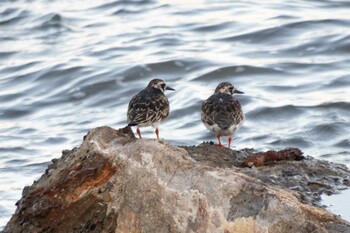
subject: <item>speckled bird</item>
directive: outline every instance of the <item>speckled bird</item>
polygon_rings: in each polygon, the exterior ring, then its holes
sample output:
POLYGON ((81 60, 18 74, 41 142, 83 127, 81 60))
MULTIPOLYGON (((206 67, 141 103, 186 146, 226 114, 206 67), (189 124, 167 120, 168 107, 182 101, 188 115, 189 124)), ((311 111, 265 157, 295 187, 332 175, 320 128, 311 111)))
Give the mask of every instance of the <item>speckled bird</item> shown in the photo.
POLYGON ((218 145, 222 146, 220 138, 222 136, 228 136, 228 147, 230 148, 232 139, 232 135, 240 128, 244 121, 244 115, 240 103, 233 96, 234 93, 241 94, 245 93, 234 88, 232 84, 228 82, 223 82, 218 85, 213 94, 208 99, 203 102, 201 109, 201 119, 206 128, 214 133, 218 139, 218 145))
POLYGON ((175 90, 165 84, 164 80, 158 79, 154 79, 149 82, 148 86, 137 94, 130 100, 128 108, 127 116, 127 120, 128 126, 136 126, 138 135, 141 140, 142 138, 141 133, 139 128, 144 127, 153 126, 158 140, 159 140, 159 133, 158 126, 164 119, 168 117, 169 113, 169 102, 167 98, 164 94, 164 90, 175 90))

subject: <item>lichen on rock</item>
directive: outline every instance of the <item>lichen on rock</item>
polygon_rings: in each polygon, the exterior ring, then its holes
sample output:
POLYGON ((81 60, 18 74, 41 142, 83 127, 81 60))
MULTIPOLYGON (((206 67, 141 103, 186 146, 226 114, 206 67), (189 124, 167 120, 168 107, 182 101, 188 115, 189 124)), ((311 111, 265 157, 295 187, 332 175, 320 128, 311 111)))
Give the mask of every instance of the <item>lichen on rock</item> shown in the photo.
POLYGON ((328 190, 323 185, 348 185, 346 178, 350 174, 346 167, 322 162, 326 174, 338 179, 331 184, 321 183, 323 174, 317 174, 316 164, 320 162, 309 157, 302 161, 282 161, 272 165, 250 168, 242 167, 242 161, 251 154, 252 150, 235 151, 209 144, 204 144, 194 147, 175 147, 163 141, 159 143, 148 139, 136 140, 130 128, 115 130, 109 127, 100 127, 91 130, 85 137, 82 144, 79 148, 64 152, 61 158, 54 160, 42 177, 30 187, 27 187, 15 213, 5 228, 3 232, 114 232, 118 233, 139 232, 171 233, 176 232, 238 233, 268 232, 272 233, 301 232, 350 232, 350 224, 319 206, 319 202, 308 194, 307 189, 312 193, 318 193, 328 190), (304 176, 303 172, 311 173, 304 176))

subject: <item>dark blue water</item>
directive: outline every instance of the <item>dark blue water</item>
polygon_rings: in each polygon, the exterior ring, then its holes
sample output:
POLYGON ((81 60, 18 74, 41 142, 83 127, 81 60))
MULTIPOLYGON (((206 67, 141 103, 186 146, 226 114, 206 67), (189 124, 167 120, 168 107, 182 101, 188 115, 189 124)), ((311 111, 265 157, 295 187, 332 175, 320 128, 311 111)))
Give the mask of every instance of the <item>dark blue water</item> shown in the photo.
MULTIPOLYGON (((177 92, 168 93, 172 113, 160 128, 160 136, 175 144, 196 144, 214 138, 201 123, 199 109, 203 100, 207 98, 221 81, 229 81, 247 94, 236 97, 241 101, 246 115, 246 122, 233 140, 234 148, 279 149, 289 146, 299 147, 308 155, 350 165, 350 1, 323 0, 215 1, 211 0, 181 1, 120 1, 104 0, 70 1, 26 0, 13 1, 1 0, 0 8, 0 230, 15 210, 15 202, 20 198, 22 187, 30 184, 42 174, 51 159, 59 157, 61 150, 79 145, 88 129, 98 126, 107 125, 117 128, 125 126, 128 101, 153 78, 164 78, 177 92)), ((145 137, 154 138, 153 129, 143 130, 145 137)))

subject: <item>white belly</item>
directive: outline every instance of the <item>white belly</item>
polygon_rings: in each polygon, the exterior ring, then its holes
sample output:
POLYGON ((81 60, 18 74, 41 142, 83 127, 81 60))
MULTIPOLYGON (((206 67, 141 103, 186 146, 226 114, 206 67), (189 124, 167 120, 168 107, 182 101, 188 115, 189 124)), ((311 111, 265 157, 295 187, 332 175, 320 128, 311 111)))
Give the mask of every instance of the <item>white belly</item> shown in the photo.
POLYGON ((225 130, 220 128, 217 124, 211 125, 208 124, 204 122, 203 123, 207 129, 213 132, 216 136, 220 135, 221 136, 230 136, 237 132, 243 123, 243 121, 240 122, 240 123, 236 125, 232 125, 230 128, 225 130))

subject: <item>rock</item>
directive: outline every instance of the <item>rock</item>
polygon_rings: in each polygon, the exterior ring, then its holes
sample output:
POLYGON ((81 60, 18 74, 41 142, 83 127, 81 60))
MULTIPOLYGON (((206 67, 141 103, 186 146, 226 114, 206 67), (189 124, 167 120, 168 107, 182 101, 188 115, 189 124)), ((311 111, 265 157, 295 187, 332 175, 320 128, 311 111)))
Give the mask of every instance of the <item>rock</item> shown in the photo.
POLYGON ((61 158, 53 162, 39 180, 25 190, 15 213, 4 229, 4 233, 23 232, 102 232, 125 233, 131 232, 160 233, 181 232, 238 233, 268 232, 272 233, 305 232, 350 232, 349 223, 319 207, 319 200, 314 195, 349 185, 349 171, 345 166, 317 160, 308 157, 300 161, 280 161, 264 166, 248 168, 241 165, 255 151, 249 150, 236 151, 218 147, 209 143, 194 147, 176 147, 164 142, 145 139, 136 140, 129 127, 117 130, 107 127, 100 127, 90 131, 85 137, 80 148, 69 151, 65 150, 61 158))
MULTIPOLYGON (((320 202, 322 193, 330 195, 339 192, 344 189, 350 187, 350 170, 344 165, 316 159, 309 156, 300 161, 300 157, 296 157, 294 161, 286 159, 269 165, 250 168, 245 168, 248 162, 257 155, 268 155, 272 152, 258 153, 251 149, 247 149, 239 151, 230 150, 223 147, 216 147, 209 143, 205 143, 198 146, 186 147, 188 146, 181 147, 187 150, 192 158, 208 166, 215 167, 237 169, 239 172, 255 178, 273 187, 286 189, 298 192, 291 192, 295 195, 304 203, 320 207, 322 207, 320 202)), ((290 151, 290 148, 276 152, 283 155, 285 151, 290 151)))

